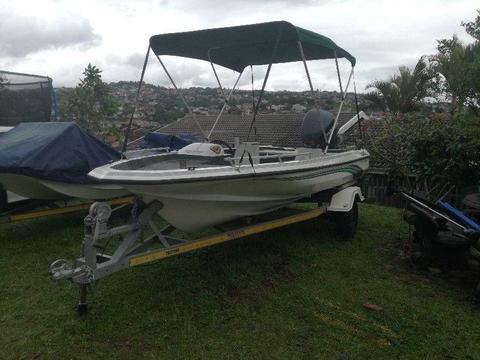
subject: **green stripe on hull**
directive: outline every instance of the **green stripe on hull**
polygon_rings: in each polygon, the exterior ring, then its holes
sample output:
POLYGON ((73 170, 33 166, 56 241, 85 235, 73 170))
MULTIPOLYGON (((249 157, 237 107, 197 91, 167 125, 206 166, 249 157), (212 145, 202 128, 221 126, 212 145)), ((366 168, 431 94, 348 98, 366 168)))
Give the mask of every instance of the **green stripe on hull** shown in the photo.
POLYGON ((285 181, 302 180, 314 178, 316 177, 328 175, 336 173, 345 172, 352 174, 355 177, 359 177, 362 173, 363 171, 359 166, 355 165, 351 165, 349 166, 337 169, 333 169, 324 171, 319 171, 306 175, 301 175, 285 178, 280 178, 275 180, 278 180, 285 181))

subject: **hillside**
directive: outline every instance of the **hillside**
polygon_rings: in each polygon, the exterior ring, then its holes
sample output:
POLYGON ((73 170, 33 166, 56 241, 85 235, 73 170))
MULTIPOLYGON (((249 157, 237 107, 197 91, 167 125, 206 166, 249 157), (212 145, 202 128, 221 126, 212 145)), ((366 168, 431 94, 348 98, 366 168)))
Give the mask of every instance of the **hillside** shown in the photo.
MULTIPOLYGON (((176 93, 174 89, 144 83, 140 99, 134 119, 137 126, 154 127, 172 122, 186 114, 186 110, 181 98, 176 93)), ((285 91, 266 91, 263 97, 260 108, 260 113, 279 113, 302 112, 314 107, 314 100, 310 91, 297 92, 284 90, 285 91)), ((193 87, 181 90, 193 111, 199 114, 217 114, 224 104, 219 88, 207 88, 193 87)), ((121 81, 108 84, 111 93, 117 101, 119 105, 118 111, 110 121, 125 123, 130 116, 135 99, 138 82, 121 81)), ((252 113, 252 92, 245 90, 236 90, 231 98, 226 112, 233 114, 252 113)), ((335 110, 340 102, 341 94, 335 91, 318 91, 318 104, 322 109, 335 110)), ((353 93, 348 93, 344 111, 354 111, 355 107, 353 93)), ((365 99, 363 94, 358 94, 360 109, 368 110, 370 105, 365 99)), ((70 88, 57 88, 56 90, 61 100, 73 89, 70 88)), ((255 98, 259 95, 259 90, 255 91, 255 98)), ((226 93, 229 89, 224 89, 226 93)))

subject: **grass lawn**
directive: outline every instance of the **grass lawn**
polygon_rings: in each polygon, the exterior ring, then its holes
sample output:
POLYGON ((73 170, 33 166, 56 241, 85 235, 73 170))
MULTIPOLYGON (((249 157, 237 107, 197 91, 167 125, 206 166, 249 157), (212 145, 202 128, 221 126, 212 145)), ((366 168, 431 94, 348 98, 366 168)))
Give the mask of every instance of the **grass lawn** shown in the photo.
POLYGON ((143 266, 127 269, 98 282, 89 296, 90 313, 80 318, 73 308, 78 300, 78 288, 69 282, 53 282, 47 272, 50 263, 57 258, 73 259, 78 256, 82 234, 82 215, 49 218, 0 227, 0 358, 5 359, 77 358, 81 359, 192 358, 295 358, 480 358, 480 307, 471 304, 472 288, 450 280, 442 274, 415 273, 399 255, 403 242, 408 236, 408 229, 401 219, 400 210, 370 205, 361 205, 359 230, 353 241, 345 242, 334 238, 334 228, 327 222, 305 223, 231 242, 143 266), (384 311, 365 309, 364 303, 379 305, 384 311))

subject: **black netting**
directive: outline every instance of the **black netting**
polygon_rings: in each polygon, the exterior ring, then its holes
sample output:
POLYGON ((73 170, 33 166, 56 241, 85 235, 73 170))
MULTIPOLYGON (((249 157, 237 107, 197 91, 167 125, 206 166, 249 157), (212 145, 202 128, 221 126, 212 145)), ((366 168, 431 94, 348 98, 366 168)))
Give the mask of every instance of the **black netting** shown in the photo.
POLYGON ((33 75, 12 73, 10 72, 0 71, 0 126, 14 126, 22 122, 35 122, 50 121, 52 114, 52 101, 53 95, 52 80, 47 77, 33 75))

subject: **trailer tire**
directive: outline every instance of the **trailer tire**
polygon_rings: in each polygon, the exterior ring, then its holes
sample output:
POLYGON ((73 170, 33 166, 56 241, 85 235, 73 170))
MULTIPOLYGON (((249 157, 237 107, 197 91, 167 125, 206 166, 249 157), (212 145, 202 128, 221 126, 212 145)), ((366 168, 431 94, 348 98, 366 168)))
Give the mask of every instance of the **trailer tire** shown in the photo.
POLYGON ((8 205, 8 199, 7 195, 6 190, 0 187, 0 212, 5 211, 8 205))
POLYGON ((356 198, 351 210, 347 212, 338 212, 334 213, 334 217, 337 236, 343 239, 349 239, 353 238, 356 232, 358 224, 358 202, 356 198))

